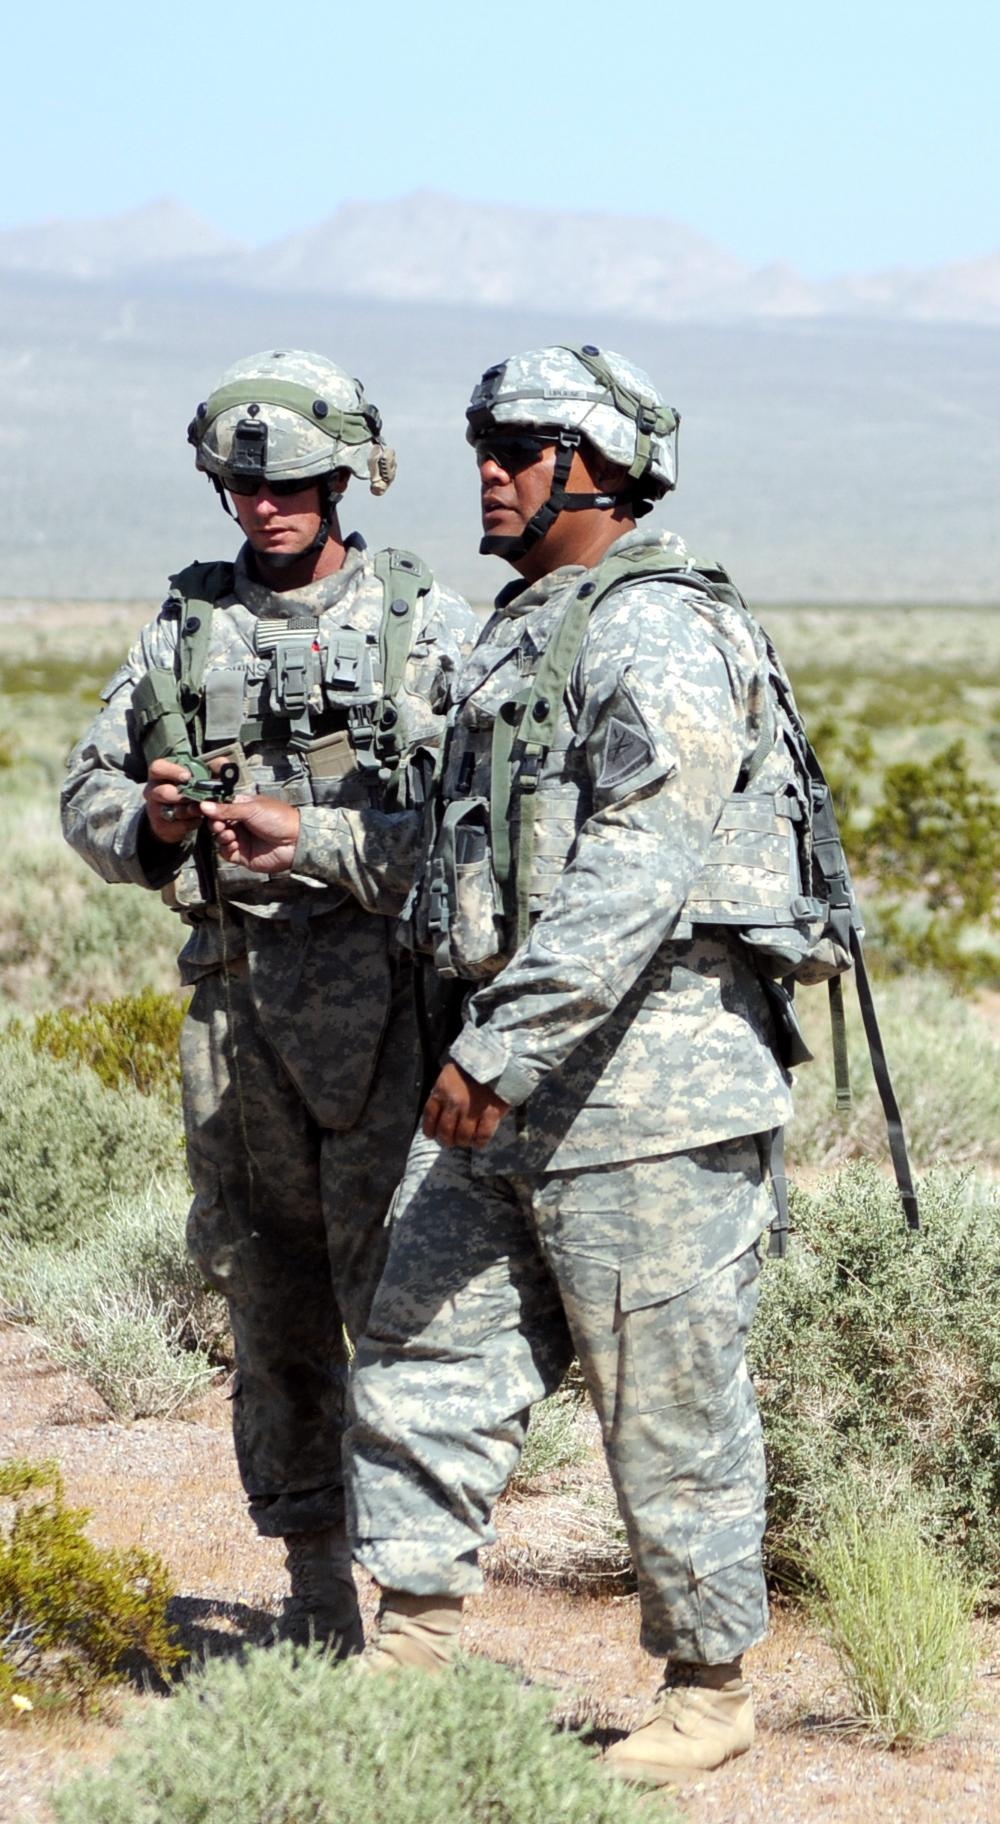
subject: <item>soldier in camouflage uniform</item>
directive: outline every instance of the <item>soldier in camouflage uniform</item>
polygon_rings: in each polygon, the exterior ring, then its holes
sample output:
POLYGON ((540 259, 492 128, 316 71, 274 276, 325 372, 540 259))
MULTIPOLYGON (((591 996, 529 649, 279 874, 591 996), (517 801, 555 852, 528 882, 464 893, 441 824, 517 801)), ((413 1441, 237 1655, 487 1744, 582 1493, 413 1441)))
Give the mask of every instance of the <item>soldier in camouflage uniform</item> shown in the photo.
MULTIPOLYGON (((706 883, 713 831, 751 761, 766 744, 766 656, 759 631, 736 597, 719 600, 675 536, 635 526, 675 481, 675 419, 641 369, 589 346, 535 350, 488 370, 473 395, 468 426, 481 474, 484 552, 505 556, 518 571, 460 676, 436 810, 436 835, 408 907, 409 928, 445 972, 474 983, 397 1193, 388 1261, 355 1362, 347 1466, 358 1557, 384 1589, 378 1636, 365 1659, 374 1667, 446 1665, 454 1648, 462 1599, 481 1586, 478 1551, 494 1539, 491 1512, 517 1464, 532 1404, 555 1390, 575 1352, 595 1403, 637 1570, 645 1648, 667 1661, 664 1682, 645 1724, 607 1755, 610 1772, 653 1784, 683 1779, 744 1751, 753 1739, 753 1708, 740 1657, 767 1628, 761 1553, 765 1487, 760 1425, 743 1349, 756 1302, 761 1238, 774 1214, 768 1168, 770 1135, 790 1114, 788 1076, 777 1058, 768 998, 739 928, 695 913, 732 889, 706 883), (581 628, 560 665, 549 659, 575 612, 581 628)), ((262 809, 219 839, 254 865, 301 866, 383 906, 405 891, 416 842, 414 823, 313 813, 299 825, 267 826, 262 809)), ((778 900, 789 893, 787 855, 765 856, 778 900)))
POLYGON ((189 928, 179 967, 193 995, 182 1038, 184 1110, 194 1197, 187 1235, 204 1277, 228 1297, 238 1362, 232 1412, 238 1465, 258 1531, 285 1539, 291 1583, 284 1628, 297 1636, 312 1628, 343 1652, 362 1644, 346 1534, 341 1454, 348 1334, 361 1334, 385 1254, 385 1217, 419 1111, 421 1069, 409 963, 391 943, 391 924, 303 870, 274 881, 198 854, 199 805, 182 794, 192 769, 170 757, 148 758, 173 709, 194 753, 238 766, 240 790, 278 795, 285 804, 369 806, 416 789, 432 762, 455 668, 478 632, 478 620, 407 552, 370 555, 358 533, 342 537, 337 510, 351 475, 383 494, 396 468, 376 411, 356 381, 321 356, 298 352, 254 355, 225 372, 189 429, 197 459, 247 538, 234 564, 193 565, 173 579, 170 593, 104 691, 104 708, 72 754, 62 800, 66 839, 105 880, 162 890, 189 928), (152 707, 133 708, 133 691, 153 679, 152 707))

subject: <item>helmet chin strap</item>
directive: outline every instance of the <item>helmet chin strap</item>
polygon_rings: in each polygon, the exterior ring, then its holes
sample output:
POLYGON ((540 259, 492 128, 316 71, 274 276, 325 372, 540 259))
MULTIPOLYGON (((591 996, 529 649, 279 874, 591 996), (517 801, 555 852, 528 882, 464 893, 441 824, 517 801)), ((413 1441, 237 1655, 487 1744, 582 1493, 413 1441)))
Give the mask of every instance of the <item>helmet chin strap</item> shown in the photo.
POLYGON ((580 432, 576 430, 561 430, 556 438, 557 450, 549 496, 523 528, 521 533, 515 536, 484 535, 479 544, 479 554, 498 556, 514 563, 545 536, 562 512, 592 509, 611 510, 629 497, 625 494, 568 492, 566 486, 575 453, 582 441, 580 432))

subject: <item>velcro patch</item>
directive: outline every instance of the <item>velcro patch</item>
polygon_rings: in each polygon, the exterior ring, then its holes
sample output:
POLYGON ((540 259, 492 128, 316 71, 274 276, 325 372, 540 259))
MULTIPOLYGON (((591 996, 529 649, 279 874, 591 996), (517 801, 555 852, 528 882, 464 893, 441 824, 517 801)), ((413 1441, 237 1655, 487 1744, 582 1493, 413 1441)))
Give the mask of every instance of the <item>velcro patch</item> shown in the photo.
POLYGON ((651 737, 645 727, 633 725, 613 715, 609 719, 601 763, 601 768, 596 784, 600 787, 610 788, 624 783, 650 766, 656 760, 656 749, 651 737))

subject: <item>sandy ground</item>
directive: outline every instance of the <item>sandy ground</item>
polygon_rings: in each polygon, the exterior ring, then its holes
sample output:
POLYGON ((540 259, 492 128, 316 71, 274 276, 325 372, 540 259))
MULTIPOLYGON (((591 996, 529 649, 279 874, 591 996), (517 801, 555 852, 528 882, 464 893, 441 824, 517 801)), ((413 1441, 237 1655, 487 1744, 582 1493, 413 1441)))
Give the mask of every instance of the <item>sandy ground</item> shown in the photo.
MULTIPOLYGON (((258 1639, 279 1605, 284 1586, 280 1544, 258 1540, 247 1524, 230 1451, 225 1390, 215 1389, 188 1420, 111 1423, 87 1388, 51 1366, 31 1333, 0 1329, 0 1456, 55 1457, 62 1465, 71 1501, 92 1509, 91 1536, 106 1544, 144 1544, 165 1556, 180 1592, 174 1614, 192 1651, 227 1651, 244 1639, 258 1639)), ((819 1819, 858 1824, 995 1824, 1000 1805, 1000 1623, 983 1625, 982 1660, 971 1706, 954 1734, 917 1755, 902 1756, 872 1747, 848 1728, 846 1699, 835 1662, 792 1612, 778 1610, 770 1640, 752 1655, 751 1673, 758 1699, 759 1741, 751 1756, 679 1794, 680 1812, 693 1824, 802 1824, 819 1819)), ((592 1723, 603 1740, 635 1721, 657 1683, 658 1669, 636 1646, 638 1621, 635 1597, 582 1595, 491 1578, 484 1594, 470 1605, 463 1643, 557 1687, 565 1715, 592 1723)), ((0 1729, 0 1819, 5 1824, 49 1824, 48 1792, 74 1768, 108 1759, 117 1743, 116 1725, 30 1719, 0 1729)), ((519 1537, 546 1533, 548 1495, 513 1502, 501 1517, 502 1541, 514 1550, 519 1537)), ((118 1714, 158 1699, 123 1693, 118 1714)), ((365 1589, 362 1603, 371 1614, 373 1593, 365 1589)))

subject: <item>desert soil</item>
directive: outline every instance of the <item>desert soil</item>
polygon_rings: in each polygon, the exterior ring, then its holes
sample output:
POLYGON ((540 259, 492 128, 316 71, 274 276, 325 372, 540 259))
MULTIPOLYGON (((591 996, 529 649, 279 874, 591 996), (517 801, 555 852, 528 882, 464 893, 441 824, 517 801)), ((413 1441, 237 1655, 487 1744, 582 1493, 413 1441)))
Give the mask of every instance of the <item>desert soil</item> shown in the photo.
MULTIPOLYGON (((111 1423, 93 1392, 51 1365, 32 1333, 0 1328, 0 1456, 56 1457, 64 1471, 70 1500, 92 1510, 91 1536, 108 1545, 142 1544, 164 1555, 180 1593, 173 1611, 192 1652, 225 1651, 260 1637, 280 1605, 284 1584, 280 1544, 257 1539, 246 1521, 229 1442, 225 1388, 214 1389, 187 1420, 111 1423)), ((833 1658, 793 1611, 778 1609, 769 1641, 750 1656, 760 1724, 758 1745, 743 1761, 682 1791, 678 1807, 689 1824, 803 1824, 819 1819, 859 1824, 995 1824, 1000 1808, 1000 1622, 982 1625, 980 1665, 971 1704, 955 1733, 916 1755, 904 1756, 873 1747, 851 1729, 846 1693, 833 1658)), ((492 1575, 482 1596, 469 1604, 463 1643, 559 1689, 562 1713, 593 1725, 601 1739, 634 1723, 656 1685, 658 1668, 636 1646, 638 1615, 634 1596, 574 1594, 551 1585, 528 1585, 492 1575)), ((53 1725, 28 1716, 0 1728, 0 1819, 5 1824, 51 1824, 47 1794, 76 1768, 108 1760, 118 1744, 117 1724, 63 1720, 53 1725)), ((508 1564, 525 1556, 523 1543, 543 1541, 557 1532, 560 1497, 542 1492, 512 1502, 500 1512, 501 1556, 508 1564)), ((168 1701, 123 1691, 116 1705, 118 1718, 144 1703, 168 1701)), ((374 1606, 370 1589, 361 1594, 368 1615, 374 1606)))

